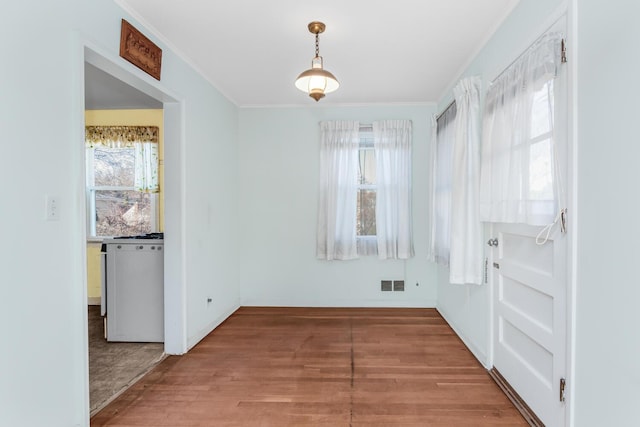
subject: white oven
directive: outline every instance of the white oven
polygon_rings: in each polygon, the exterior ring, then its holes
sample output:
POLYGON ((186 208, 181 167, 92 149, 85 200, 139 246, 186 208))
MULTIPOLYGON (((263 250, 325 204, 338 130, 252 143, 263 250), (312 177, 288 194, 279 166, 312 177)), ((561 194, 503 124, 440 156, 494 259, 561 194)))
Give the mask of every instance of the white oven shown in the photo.
POLYGON ((164 342, 164 248, 163 239, 149 239, 143 238, 121 238, 105 239, 103 259, 104 263, 102 305, 103 316, 106 316, 105 333, 107 341, 140 342, 164 342))

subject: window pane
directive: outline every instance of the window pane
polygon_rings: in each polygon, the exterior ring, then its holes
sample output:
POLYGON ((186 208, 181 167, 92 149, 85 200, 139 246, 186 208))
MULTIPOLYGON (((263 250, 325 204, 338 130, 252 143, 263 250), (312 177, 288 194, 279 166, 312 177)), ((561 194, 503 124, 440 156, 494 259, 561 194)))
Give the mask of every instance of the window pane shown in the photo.
POLYGON ((552 81, 546 84, 538 91, 534 95, 531 114, 531 133, 530 137, 533 139, 543 134, 551 132, 552 128, 552 118, 553 108, 549 104, 553 98, 550 98, 550 90, 552 90, 552 81))
POLYGON ((94 186, 115 186, 134 187, 135 162, 134 148, 112 148, 100 147, 94 149, 94 186))
POLYGON ((359 167, 358 182, 361 184, 366 184, 370 185, 375 184, 376 180, 376 172, 375 151, 372 149, 359 149, 359 167))
POLYGON ((529 178, 529 198, 532 200, 554 200, 552 163, 552 155, 551 138, 531 145, 530 149, 529 178))
POLYGON ((357 200, 357 236, 376 236, 376 220, 375 216, 376 194, 376 190, 359 190, 357 200))
POLYGON ((151 203, 150 194, 139 192, 132 190, 95 190, 96 222, 96 236, 119 236, 143 234, 151 232, 151 203))

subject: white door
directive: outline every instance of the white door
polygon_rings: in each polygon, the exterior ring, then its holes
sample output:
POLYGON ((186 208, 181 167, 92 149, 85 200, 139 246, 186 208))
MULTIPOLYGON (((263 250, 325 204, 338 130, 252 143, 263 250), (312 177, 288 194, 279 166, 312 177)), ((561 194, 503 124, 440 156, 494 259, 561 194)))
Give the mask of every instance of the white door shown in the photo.
POLYGON ((535 244, 540 227, 512 224, 495 224, 493 228, 498 244, 493 250, 494 310, 494 366, 546 426, 551 427, 564 425, 564 403, 560 399, 561 380, 566 375, 566 308, 567 236, 556 230, 544 245, 535 244))
MULTIPOLYGON (((560 230, 560 222, 553 227, 548 240, 542 244, 535 241, 543 227, 520 224, 493 223, 491 227, 493 240, 489 242, 491 247, 488 252, 490 275, 493 285, 493 352, 494 366, 542 422, 548 427, 565 426, 565 403, 562 399, 561 382, 566 378, 567 352, 567 307, 569 235, 560 230)), ((569 164, 568 159, 567 69, 563 64, 553 84, 553 136, 556 147, 557 174, 560 178, 561 186, 567 189, 569 164)))

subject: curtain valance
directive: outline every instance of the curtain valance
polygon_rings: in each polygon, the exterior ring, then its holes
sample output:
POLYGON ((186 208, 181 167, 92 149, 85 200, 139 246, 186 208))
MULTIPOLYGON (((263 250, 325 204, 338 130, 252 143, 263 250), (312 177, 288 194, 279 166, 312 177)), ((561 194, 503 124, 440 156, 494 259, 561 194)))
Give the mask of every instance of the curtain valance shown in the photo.
POLYGON ((159 128, 156 126, 85 126, 85 141, 88 147, 104 146, 114 148, 132 148, 137 143, 158 143, 159 128))

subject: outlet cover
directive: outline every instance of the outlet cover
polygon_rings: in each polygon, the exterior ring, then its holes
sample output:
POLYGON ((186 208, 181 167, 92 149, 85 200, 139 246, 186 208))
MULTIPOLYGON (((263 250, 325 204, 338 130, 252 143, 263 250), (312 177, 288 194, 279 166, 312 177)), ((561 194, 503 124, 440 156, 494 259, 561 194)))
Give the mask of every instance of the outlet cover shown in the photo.
POLYGON ((388 291, 392 291, 392 281, 388 280, 382 280, 381 283, 381 291, 385 291, 384 292, 388 291))
POLYGON ((394 281, 393 282, 393 291, 398 291, 403 292, 404 290, 404 284, 405 286, 404 280, 396 280, 394 281))

